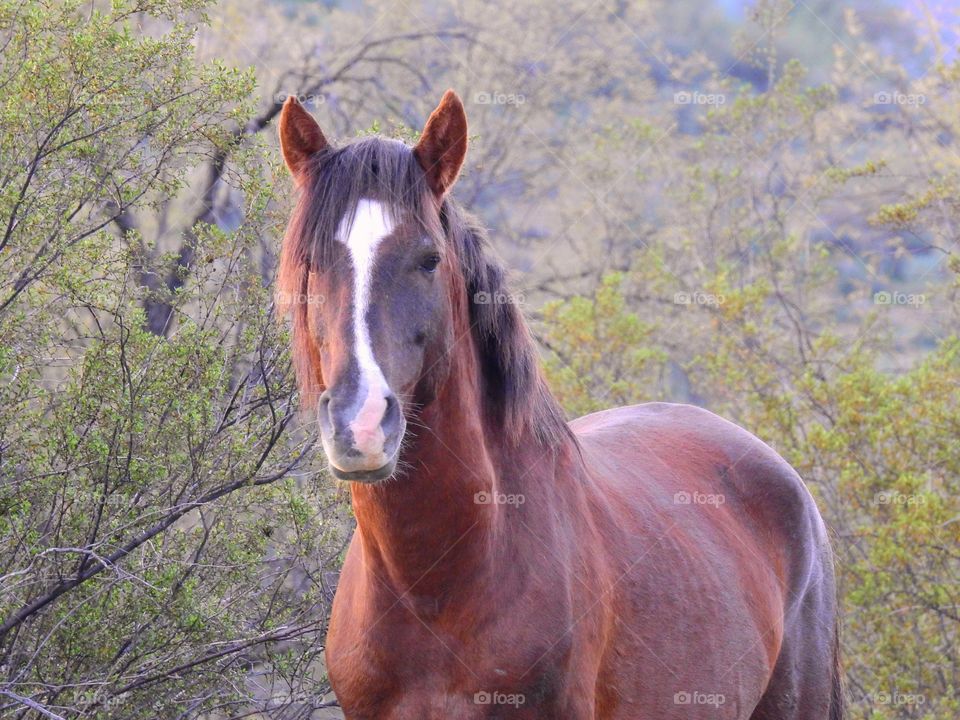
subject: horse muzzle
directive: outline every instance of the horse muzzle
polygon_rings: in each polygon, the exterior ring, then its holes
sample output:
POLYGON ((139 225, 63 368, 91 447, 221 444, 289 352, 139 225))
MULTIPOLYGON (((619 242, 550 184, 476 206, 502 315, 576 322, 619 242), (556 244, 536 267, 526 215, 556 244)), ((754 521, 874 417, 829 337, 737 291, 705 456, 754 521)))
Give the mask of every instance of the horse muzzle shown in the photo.
POLYGON ((368 394, 361 400, 340 399, 331 388, 321 395, 318 410, 318 419, 322 444, 327 455, 331 472, 339 480, 373 483, 391 477, 396 468, 400 444, 405 428, 405 422, 397 398, 391 393, 379 396, 368 394))

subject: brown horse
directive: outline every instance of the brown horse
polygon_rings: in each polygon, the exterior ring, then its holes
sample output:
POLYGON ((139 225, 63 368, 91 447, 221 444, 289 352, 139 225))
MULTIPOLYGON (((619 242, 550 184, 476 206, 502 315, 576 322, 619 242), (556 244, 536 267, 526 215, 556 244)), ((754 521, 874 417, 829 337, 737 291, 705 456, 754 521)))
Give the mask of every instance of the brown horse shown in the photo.
POLYGON ((357 523, 333 606, 326 651, 330 680, 347 718, 377 720, 516 718, 836 720, 842 717, 834 578, 828 536, 815 504, 795 470, 754 435, 700 408, 660 403, 608 410, 567 423, 538 370, 537 351, 481 230, 448 195, 464 161, 468 133, 463 105, 448 91, 413 148, 392 139, 367 138, 334 149, 314 120, 293 98, 285 103, 279 124, 282 152, 301 194, 283 243, 278 282, 279 306, 292 314, 295 361, 305 405, 315 411, 332 475, 350 482, 357 523))

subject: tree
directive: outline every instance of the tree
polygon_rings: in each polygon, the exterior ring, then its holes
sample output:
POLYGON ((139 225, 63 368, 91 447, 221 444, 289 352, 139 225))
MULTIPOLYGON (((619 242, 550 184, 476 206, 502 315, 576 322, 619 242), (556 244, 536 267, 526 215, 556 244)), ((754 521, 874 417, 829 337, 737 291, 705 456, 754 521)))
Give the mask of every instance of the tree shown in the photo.
MULTIPOLYGON (((0 4, 2 106, 0 208, 4 228, 0 273, 0 714, 15 716, 148 718, 179 713, 194 717, 216 709, 321 706, 327 687, 312 665, 332 590, 323 569, 336 560, 343 539, 329 507, 338 501, 325 485, 296 480, 310 475, 314 443, 308 426, 298 430, 286 336, 272 315, 269 291, 261 279, 258 248, 272 221, 267 209, 273 191, 260 170, 260 152, 238 147, 229 126, 248 122, 252 77, 216 63, 196 65, 191 43, 205 3, 128 1, 100 10, 85 3, 0 4), (204 221, 190 226, 186 241, 194 261, 154 252, 137 224, 183 187, 199 164, 230 149, 233 192, 243 199, 243 219, 229 233, 204 221), (161 302, 170 309, 160 336, 151 322, 151 309, 161 302), (163 282, 173 262, 176 283, 163 282)), ((162 234, 164 215, 155 218, 154 231, 162 234)))

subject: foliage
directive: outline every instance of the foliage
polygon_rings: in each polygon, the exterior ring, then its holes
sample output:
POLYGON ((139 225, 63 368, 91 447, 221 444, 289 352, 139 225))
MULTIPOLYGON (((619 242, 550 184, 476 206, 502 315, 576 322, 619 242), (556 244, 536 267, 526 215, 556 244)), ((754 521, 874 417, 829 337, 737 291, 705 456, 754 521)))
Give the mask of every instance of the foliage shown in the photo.
POLYGON ((543 308, 544 321, 551 328, 550 357, 546 359, 545 369, 551 388, 562 398, 568 410, 576 416, 614 405, 630 404, 642 396, 663 360, 664 354, 649 347, 650 328, 626 308, 626 302, 620 287, 623 279, 619 274, 607 276, 591 298, 574 297, 569 302, 554 301, 543 308))
POLYGON ((242 122, 252 78, 218 64, 196 65, 190 41, 205 3, 129 1, 101 10, 82 2, 0 5, 0 32, 6 45, 0 77, 5 88, 0 128, 2 245, 0 291, 0 714, 21 716, 29 705, 60 717, 143 718, 322 704, 327 687, 315 670, 317 645, 332 592, 320 569, 336 561, 342 537, 328 489, 296 479, 310 473, 313 438, 298 428, 286 336, 276 321, 260 270, 259 240, 273 227, 267 206, 274 190, 260 170, 261 147, 235 151, 231 179, 244 204, 244 221, 229 233, 203 222, 188 230, 193 262, 175 267, 181 278, 172 291, 147 280, 167 271, 169 253, 150 254, 139 231, 124 220, 134 208, 148 214, 154 202, 185 188, 197 163, 232 143, 227 122, 242 122), (161 335, 146 320, 150 303, 160 296, 173 310, 161 335), (134 17, 158 31, 148 35, 135 30, 134 17))

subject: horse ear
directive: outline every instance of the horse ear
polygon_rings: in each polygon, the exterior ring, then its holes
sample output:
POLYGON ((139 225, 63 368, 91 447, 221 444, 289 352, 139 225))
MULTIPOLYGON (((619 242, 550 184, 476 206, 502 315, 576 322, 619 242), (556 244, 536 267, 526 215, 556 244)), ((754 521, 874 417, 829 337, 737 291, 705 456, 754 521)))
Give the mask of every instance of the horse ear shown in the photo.
POLYGON ((303 107, 292 94, 285 101, 281 112, 278 126, 281 148, 285 163, 298 185, 303 179, 306 162, 312 155, 327 147, 327 141, 315 119, 303 107))
POLYGON ((453 90, 447 90, 438 106, 430 116, 419 141, 414 150, 415 155, 426 173, 429 185, 437 197, 443 197, 455 183, 465 158, 467 147, 467 122, 464 108, 460 99, 453 90))

